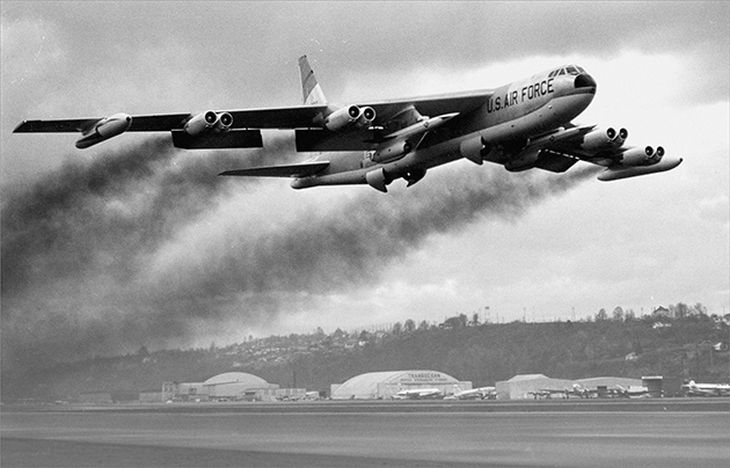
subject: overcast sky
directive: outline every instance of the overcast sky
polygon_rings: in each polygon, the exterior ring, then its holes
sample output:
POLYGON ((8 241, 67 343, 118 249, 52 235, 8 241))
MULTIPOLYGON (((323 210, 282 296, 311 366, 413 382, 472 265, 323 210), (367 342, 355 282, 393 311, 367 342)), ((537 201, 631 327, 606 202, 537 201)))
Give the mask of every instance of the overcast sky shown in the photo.
POLYGON ((580 318, 619 306, 641 313, 660 305, 702 302, 713 313, 730 313, 729 135, 730 131, 730 10, 727 2, 523 2, 355 2, 351 3, 33 2, 2 2, 2 331, 4 362, 30 350, 67 358, 109 352, 242 341, 244 336, 355 328, 410 319, 421 321, 477 312, 492 320, 580 318), (11 134, 22 119, 98 117, 115 113, 193 112, 209 109, 294 105, 301 102, 297 57, 306 53, 328 98, 338 103, 495 87, 566 62, 582 64, 598 82, 597 97, 575 123, 627 127, 632 145, 660 145, 686 161, 672 172, 608 183, 598 182, 582 162, 561 177, 537 171, 513 175, 497 165, 457 162, 431 171, 422 182, 406 190, 400 180, 384 195, 367 186, 291 190, 287 180, 217 179, 220 170, 306 158, 294 152, 290 133, 265 132, 266 150, 199 152, 173 149, 168 135, 126 134, 85 151, 74 149, 74 134, 11 134))

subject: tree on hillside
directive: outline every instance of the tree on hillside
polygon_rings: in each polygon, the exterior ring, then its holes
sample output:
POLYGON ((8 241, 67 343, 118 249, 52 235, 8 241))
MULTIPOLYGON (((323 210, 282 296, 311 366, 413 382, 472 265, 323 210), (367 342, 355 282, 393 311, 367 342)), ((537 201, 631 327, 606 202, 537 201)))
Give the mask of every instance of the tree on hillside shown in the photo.
POLYGON ((677 319, 681 319, 686 318, 689 314, 689 308, 685 303, 679 303, 675 305, 670 305, 669 308, 671 315, 672 316, 677 319))
POLYGON ((419 332, 420 331, 424 331, 428 330, 429 326, 427 321, 426 320, 422 320, 424 321, 421 321, 418 327, 419 332))
POLYGON ((607 320, 608 316, 608 315, 605 309, 603 308, 602 307, 596 315, 595 320, 598 321, 602 321, 607 320))
POLYGON ((622 308, 623 307, 617 306, 613 311, 612 315, 612 319, 615 321, 623 321, 624 317, 624 312, 622 308))
POLYGON ((397 322, 393 325, 391 333, 396 336, 402 335, 403 327, 401 323, 402 322, 397 322))
POLYGON ((454 329, 465 328, 467 325, 467 316, 464 314, 460 314, 460 315, 446 319, 444 323, 442 324, 443 328, 448 329, 454 329))
POLYGON ((707 315, 707 308, 702 304, 700 303, 696 303, 692 308, 692 313, 695 314, 700 315, 698 316, 702 317, 707 315))
POLYGON ((416 330, 415 329, 415 322, 411 319, 407 319, 404 323, 403 327, 403 331, 406 333, 411 333, 416 330))
POLYGON ((478 313, 474 313, 470 325, 473 326, 478 326, 480 323, 479 315, 478 313))

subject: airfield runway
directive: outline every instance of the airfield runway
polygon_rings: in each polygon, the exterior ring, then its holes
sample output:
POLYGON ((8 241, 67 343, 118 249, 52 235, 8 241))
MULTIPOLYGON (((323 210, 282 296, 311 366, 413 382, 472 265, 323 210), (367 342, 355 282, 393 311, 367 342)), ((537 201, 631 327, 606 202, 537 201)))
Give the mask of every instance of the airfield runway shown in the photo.
POLYGON ((71 407, 28 410, 4 408, 0 424, 2 439, 0 464, 4 467, 340 467, 400 466, 410 467, 545 466, 576 467, 599 466, 684 467, 688 466, 725 467, 730 459, 730 399, 683 400, 528 402, 384 402, 378 403, 332 402, 261 404, 196 404, 100 408, 71 407))

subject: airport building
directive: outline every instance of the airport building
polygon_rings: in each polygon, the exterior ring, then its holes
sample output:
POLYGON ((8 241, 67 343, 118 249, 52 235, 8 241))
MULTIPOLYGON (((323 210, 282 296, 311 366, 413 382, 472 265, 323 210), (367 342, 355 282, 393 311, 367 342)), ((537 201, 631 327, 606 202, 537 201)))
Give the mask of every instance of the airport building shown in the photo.
MULTIPOLYGON (((606 390, 621 387, 625 389, 643 387, 642 379, 637 379, 617 377, 599 377, 575 380, 549 378, 542 374, 527 374, 515 376, 508 380, 496 382, 497 399, 507 400, 532 399, 539 397, 552 398, 564 398, 568 396, 566 390, 570 391, 576 388, 606 390)), ((574 393, 579 396, 579 392, 574 393)))
POLYGON ((203 382, 164 382, 162 386, 162 400, 167 401, 239 401, 243 400, 254 401, 269 401, 285 399, 294 399, 303 398, 306 393, 306 389, 280 388, 278 384, 271 384, 259 377, 251 374, 240 372, 228 372, 211 377, 203 382))
POLYGON ((402 371, 371 372, 359 375, 352 378, 341 384, 331 384, 331 399, 390 399, 399 392, 405 390, 415 390, 425 388, 434 388, 439 390, 444 396, 472 388, 472 381, 460 381, 449 375, 441 372, 430 370, 406 370, 402 371))

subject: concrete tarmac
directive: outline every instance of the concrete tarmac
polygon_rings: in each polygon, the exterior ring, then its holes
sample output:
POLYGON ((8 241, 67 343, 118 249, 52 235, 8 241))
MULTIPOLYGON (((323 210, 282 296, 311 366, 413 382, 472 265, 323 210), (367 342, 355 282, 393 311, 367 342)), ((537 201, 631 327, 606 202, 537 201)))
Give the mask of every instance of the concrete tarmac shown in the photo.
POLYGON ((144 406, 117 406, 109 408, 70 407, 26 411, 4 409, 1 421, 0 464, 4 467, 224 467, 233 466, 270 467, 280 466, 317 467, 423 466, 428 467, 549 466, 572 467, 599 466, 684 467, 688 466, 725 467, 730 459, 730 400, 722 399, 664 400, 589 402, 366 402, 332 402, 264 404, 191 404, 144 406))

